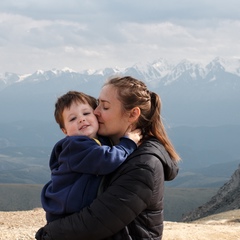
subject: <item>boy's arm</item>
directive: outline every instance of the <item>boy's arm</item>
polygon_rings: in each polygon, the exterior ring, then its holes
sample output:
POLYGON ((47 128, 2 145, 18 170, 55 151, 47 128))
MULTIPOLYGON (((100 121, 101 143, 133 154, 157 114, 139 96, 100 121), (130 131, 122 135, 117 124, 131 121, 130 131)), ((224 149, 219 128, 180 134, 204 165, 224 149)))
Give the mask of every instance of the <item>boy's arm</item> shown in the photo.
POLYGON ((105 145, 99 146, 92 152, 94 156, 96 154, 97 161, 96 161, 95 165, 97 172, 98 175, 105 175, 111 173, 117 169, 127 158, 137 147, 137 145, 134 141, 129 138, 125 136, 120 139, 120 140, 119 144, 114 146, 108 147, 110 146, 105 145))
MULTIPOLYGON (((67 138, 63 145, 64 145, 64 149, 61 153, 59 157, 59 161, 65 163, 64 165, 66 166, 66 161, 69 168, 73 171, 82 173, 91 174, 103 175, 108 174, 112 172, 123 163, 126 159, 137 147, 137 145, 134 141, 127 137, 122 137, 119 144, 111 147, 106 145, 101 146, 94 140, 87 137, 82 136, 80 137, 71 137, 67 138)), ((61 171, 61 164, 58 170, 61 171)))

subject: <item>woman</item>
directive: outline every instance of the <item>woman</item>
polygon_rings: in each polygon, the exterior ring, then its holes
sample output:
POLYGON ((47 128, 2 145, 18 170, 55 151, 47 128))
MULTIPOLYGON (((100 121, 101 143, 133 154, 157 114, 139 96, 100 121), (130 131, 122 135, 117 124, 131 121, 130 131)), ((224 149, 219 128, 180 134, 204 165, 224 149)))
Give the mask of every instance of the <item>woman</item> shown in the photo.
POLYGON ((159 240, 162 238, 163 224, 163 202, 164 180, 171 180, 176 177, 178 170, 177 163, 179 157, 167 136, 160 116, 161 102, 159 96, 153 92, 149 91, 144 83, 131 77, 124 77, 110 79, 103 87, 100 94, 98 107, 95 109, 95 113, 98 118, 99 124, 99 135, 108 136, 114 145, 119 143, 119 139, 123 136, 127 128, 131 125, 136 128, 142 129, 143 135, 143 139, 141 144, 115 172, 107 176, 104 181, 97 197, 90 206, 85 208, 81 211, 61 219, 52 222, 39 230, 36 236, 37 239, 52 240, 98 240, 102 239, 109 240, 123 240, 132 239, 136 240, 145 239, 159 240))

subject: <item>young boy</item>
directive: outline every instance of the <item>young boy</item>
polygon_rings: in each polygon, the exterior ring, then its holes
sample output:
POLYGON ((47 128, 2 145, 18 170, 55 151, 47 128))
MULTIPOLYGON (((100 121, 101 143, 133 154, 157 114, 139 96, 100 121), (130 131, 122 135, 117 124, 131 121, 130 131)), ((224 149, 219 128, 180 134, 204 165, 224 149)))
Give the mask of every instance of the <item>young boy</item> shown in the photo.
POLYGON ((137 148, 137 144, 140 140, 142 136, 140 130, 131 131, 127 129, 126 136, 120 139, 120 144, 110 147, 106 145, 101 146, 101 143, 107 143, 107 139, 101 138, 96 135, 99 127, 97 119, 94 113, 97 103, 96 99, 83 93, 74 91, 70 91, 58 99, 55 105, 55 118, 66 137, 56 143, 52 151, 50 159, 51 179, 43 188, 41 196, 42 205, 46 213, 47 223, 56 219, 78 211, 92 202, 96 198, 99 185, 103 176, 112 172, 124 162, 128 156, 137 148))

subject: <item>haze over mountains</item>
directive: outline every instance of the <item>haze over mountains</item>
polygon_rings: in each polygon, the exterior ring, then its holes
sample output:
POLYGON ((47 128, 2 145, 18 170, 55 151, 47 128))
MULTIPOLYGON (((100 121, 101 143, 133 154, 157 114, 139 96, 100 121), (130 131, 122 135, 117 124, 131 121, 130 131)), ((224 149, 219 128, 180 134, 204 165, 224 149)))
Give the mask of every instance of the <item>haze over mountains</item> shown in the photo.
POLYGON ((0 77, 0 98, 1 102, 0 108, 7 112, 1 117, 1 121, 12 121, 9 119, 24 120, 29 119, 48 120, 52 120, 52 114, 53 106, 57 96, 71 89, 82 91, 97 97, 101 86, 108 77, 117 74, 134 76, 146 82, 150 89, 155 91, 160 94, 163 102, 163 116, 171 126, 181 125, 190 126, 215 126, 227 124, 239 124, 240 115, 240 111, 238 111, 240 95, 240 60, 225 60, 220 58, 216 58, 205 66, 184 60, 176 64, 169 63, 164 59, 145 64, 141 63, 125 69, 116 69, 108 68, 101 70, 88 70, 80 72, 75 72, 69 69, 43 71, 39 70, 34 73, 20 76, 14 73, 6 73, 0 77))
POLYGON ((13 73, 7 73, 0 75, 0 108, 1 112, 0 125, 0 182, 29 183, 45 183, 49 177, 48 166, 48 156, 54 143, 63 136, 53 118, 54 104, 57 97, 69 90, 78 90, 97 97, 101 87, 105 80, 114 75, 131 75, 146 82, 150 90, 157 92, 161 97, 163 105, 162 113, 168 132, 183 160, 180 165, 181 170, 177 179, 169 184, 169 186, 182 187, 219 187, 226 182, 237 168, 240 160, 240 60, 234 59, 224 59, 217 57, 205 66, 184 60, 176 64, 170 63, 164 59, 160 59, 151 63, 140 63, 125 69, 118 69, 106 68, 102 70, 86 70, 79 73, 69 69, 43 71, 39 70, 32 74, 20 75, 13 73))

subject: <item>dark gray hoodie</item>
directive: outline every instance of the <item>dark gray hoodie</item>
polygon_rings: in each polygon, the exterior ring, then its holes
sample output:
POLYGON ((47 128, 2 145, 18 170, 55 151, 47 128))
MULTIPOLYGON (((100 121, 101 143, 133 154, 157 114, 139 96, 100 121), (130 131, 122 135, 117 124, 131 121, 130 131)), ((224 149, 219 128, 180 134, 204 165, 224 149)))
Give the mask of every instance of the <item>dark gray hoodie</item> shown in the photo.
POLYGON ((63 219, 52 222, 44 227, 42 232, 45 237, 41 239, 50 240, 98 240, 102 239, 109 240, 126 240, 130 239, 135 240, 158 240, 162 239, 163 225, 163 208, 164 180, 168 181, 173 179, 177 176, 178 170, 178 166, 169 156, 165 149, 158 140, 152 138, 143 142, 114 173, 105 178, 103 186, 103 190, 90 206, 85 208, 81 211, 73 214, 63 219))

